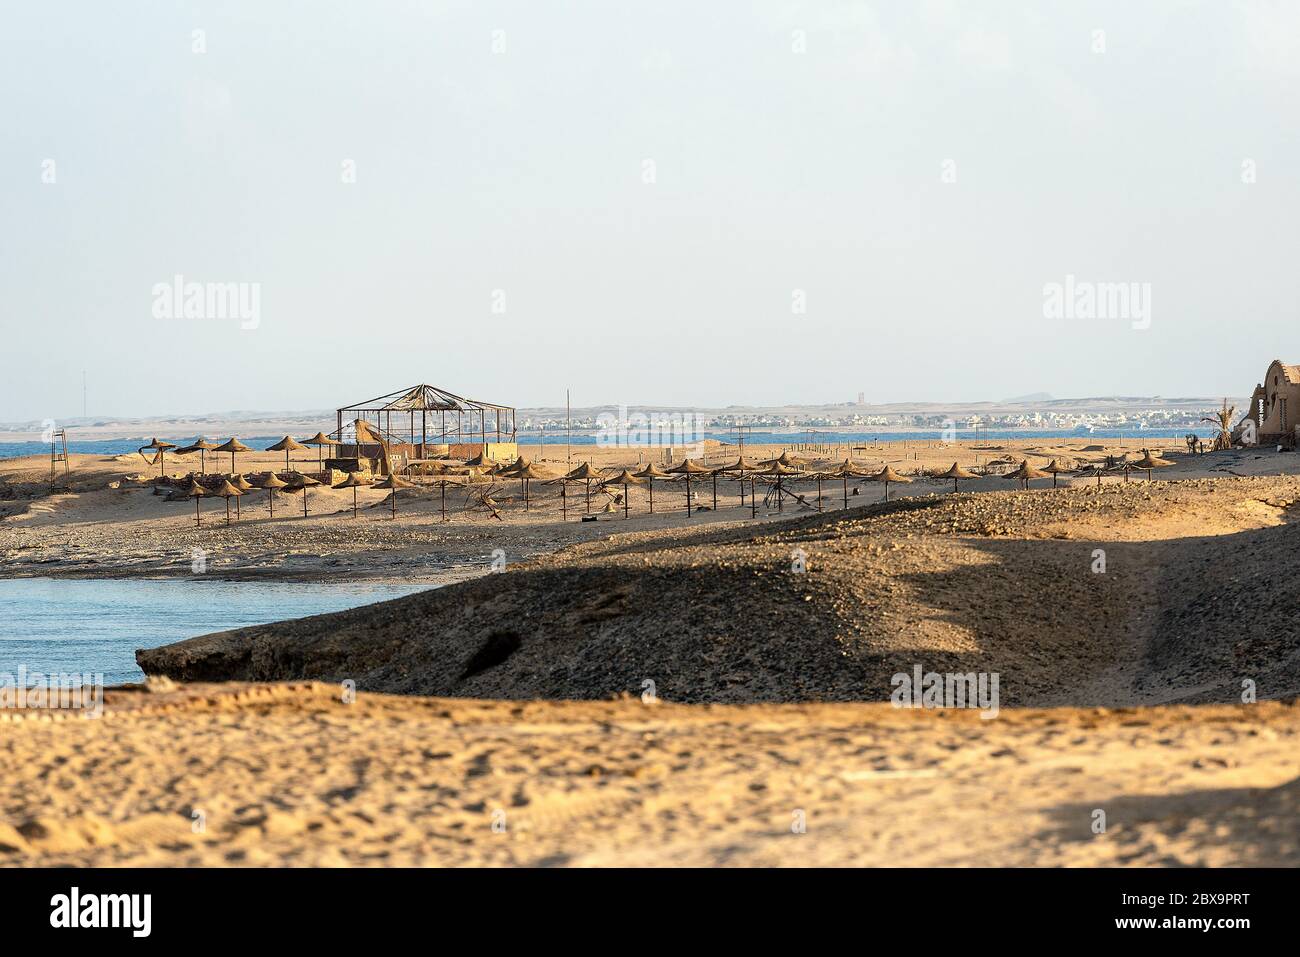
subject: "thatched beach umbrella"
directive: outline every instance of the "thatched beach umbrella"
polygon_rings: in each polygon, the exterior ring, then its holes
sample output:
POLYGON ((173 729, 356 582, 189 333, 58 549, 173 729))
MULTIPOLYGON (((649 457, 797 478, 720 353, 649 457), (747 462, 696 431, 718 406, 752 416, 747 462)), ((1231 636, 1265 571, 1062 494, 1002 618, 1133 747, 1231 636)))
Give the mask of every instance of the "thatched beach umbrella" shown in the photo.
POLYGON ((818 471, 804 476, 809 479, 815 480, 817 491, 817 512, 823 511, 822 496, 822 485, 823 481, 828 481, 840 478, 838 469, 830 469, 832 470, 818 471))
POLYGON ((524 463, 522 466, 510 472, 508 477, 521 480, 524 503, 526 511, 530 508, 529 483, 533 480, 544 480, 550 477, 531 463, 521 459, 524 463))
POLYGON ((777 491, 778 511, 783 511, 783 478, 802 474, 800 469, 791 465, 784 463, 779 459, 768 460, 765 468, 761 469, 758 474, 765 476, 775 476, 776 480, 775 486, 777 491))
POLYGON ((591 483, 593 479, 599 480, 603 478, 602 474, 593 468, 589 462, 585 462, 561 478, 561 483, 566 483, 572 481, 584 481, 586 486, 586 512, 590 514, 590 497, 591 483))
MULTIPOLYGON (((327 446, 337 446, 343 443, 327 436, 322 432, 318 432, 316 435, 308 439, 303 440, 303 446, 314 446, 318 447, 318 464, 321 471, 323 471, 323 449, 327 446)), ((286 463, 288 460, 286 455, 286 463)))
POLYGON ((261 488, 268 490, 268 500, 270 511, 270 516, 273 520, 274 514, 274 494, 277 489, 285 489, 289 485, 282 480, 272 471, 268 477, 261 482, 261 488))
POLYGON ((396 515, 396 490, 400 488, 412 488, 414 484, 403 479, 398 475, 394 473, 389 475, 382 480, 374 484, 374 487, 378 489, 385 489, 390 491, 390 501, 393 519, 395 519, 396 515))
POLYGON ((624 491, 624 501, 625 519, 629 517, 629 486, 634 484, 638 485, 645 484, 645 481, 624 468, 618 475, 603 479, 602 486, 622 484, 624 491))
POLYGON ((307 489, 312 486, 318 486, 322 483, 302 473, 295 472, 291 474, 286 490, 291 493, 303 492, 303 511, 304 519, 308 514, 308 504, 307 489))
POLYGON ((860 468, 849 458, 845 458, 830 474, 842 480, 843 486, 843 506, 846 510, 848 506, 848 482, 850 478, 860 478, 869 479, 874 474, 860 468))
POLYGON ((688 518, 692 508, 690 484, 692 475, 705 475, 710 474, 712 470, 688 458, 684 458, 682 462, 666 470, 669 475, 684 475, 686 484, 686 506, 688 518))
POLYGON ((1045 478, 1049 473, 1035 469, 1025 458, 1022 462, 1019 468, 1014 471, 1003 476, 1004 478, 1015 479, 1023 483, 1025 489, 1029 489, 1029 481, 1033 479, 1045 478))
POLYGON ((354 495, 354 520, 358 517, 357 489, 360 487, 365 487, 372 484, 371 480, 364 478, 357 472, 349 472, 345 480, 337 485, 333 486, 336 489, 352 488, 354 495))
POLYGON ((466 462, 465 466, 472 468, 481 468, 488 467, 490 464, 484 453, 481 452, 466 462))
POLYGON ((783 451, 780 456, 773 459, 763 460, 758 463, 761 467, 769 467, 775 463, 788 468, 799 469, 807 464, 806 460, 793 456, 787 451, 783 451))
POLYGON ((531 460, 519 455, 514 462, 504 466, 497 467, 495 474, 504 477, 517 477, 515 473, 531 466, 531 460))
MULTIPOLYGON (((238 488, 242 495, 254 490, 254 486, 248 482, 244 475, 240 474, 236 474, 230 480, 231 484, 238 488)), ((236 521, 240 520, 240 503, 239 498, 235 498, 236 510, 236 521)))
POLYGON ((163 477, 164 471, 165 452, 169 449, 175 449, 177 445, 165 441, 161 441, 154 437, 149 444, 138 449, 138 454, 142 454, 147 450, 154 450, 157 454, 156 458, 160 467, 160 478, 163 477))
POLYGON ((289 452, 295 450, 300 450, 306 448, 307 446, 298 442, 290 436, 287 435, 276 443, 266 449, 266 451, 285 451, 285 469, 289 470, 289 452))
POLYGON ((238 487, 234 485, 228 480, 224 480, 212 494, 224 498, 226 506, 226 521, 228 526, 230 523, 230 500, 232 497, 238 499, 243 493, 238 487))
POLYGON ((1060 474, 1068 474, 1071 470, 1061 467, 1056 459, 1052 459, 1050 463, 1041 470, 1045 473, 1051 474, 1053 482, 1053 488, 1057 488, 1057 476, 1060 474))
POLYGON ((716 489, 716 474, 734 474, 739 483, 740 489, 740 505, 743 509, 745 499, 745 483, 748 472, 751 488, 753 481, 752 474, 760 469, 759 464, 747 459, 741 454, 736 462, 715 469, 715 491, 716 489))
POLYGON ((896 483, 911 483, 912 479, 894 471, 888 464, 881 471, 869 477, 871 480, 884 482, 885 486, 885 501, 889 502, 889 486, 891 482, 896 483))
POLYGON ((1146 470, 1148 474, 1148 481, 1152 481, 1152 469, 1167 467, 1174 465, 1175 463, 1162 459, 1157 456, 1153 456, 1149 450, 1143 449, 1144 454, 1142 458, 1135 462, 1131 463, 1131 467, 1146 470))
POLYGON ((192 480, 189 488, 186 492, 186 496, 194 498, 196 509, 196 527, 201 524, 200 514, 199 499, 209 494, 206 488, 197 482, 192 480))
POLYGON ((953 480, 954 484, 954 493, 958 491, 958 481, 965 479, 973 479, 979 476, 959 466, 958 462, 954 462, 950 469, 943 473, 940 477, 953 480))
POLYGON ((231 473, 235 472, 235 455, 239 452, 249 452, 254 450, 239 441, 237 437, 232 437, 225 443, 217 447, 214 451, 219 452, 229 452, 231 455, 231 473))
POLYGON ((653 504, 653 483, 655 479, 670 479, 671 477, 668 473, 661 470, 652 463, 648 463, 644 468, 633 474, 638 478, 646 480, 648 485, 649 493, 649 511, 652 515, 654 511, 653 504))
POLYGON ((202 475, 206 473, 206 464, 205 459, 206 451, 218 449, 217 445, 209 442, 201 436, 196 438, 195 442, 187 446, 175 449, 175 454, 183 455, 190 454, 196 451, 200 453, 200 467, 199 474, 202 475))

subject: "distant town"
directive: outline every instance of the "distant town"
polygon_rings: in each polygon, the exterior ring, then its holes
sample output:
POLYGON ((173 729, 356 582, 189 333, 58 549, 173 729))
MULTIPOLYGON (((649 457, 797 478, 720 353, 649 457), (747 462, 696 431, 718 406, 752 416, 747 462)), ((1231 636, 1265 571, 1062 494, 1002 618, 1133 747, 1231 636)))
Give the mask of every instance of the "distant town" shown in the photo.
MULTIPOLYGON (((696 407, 639 404, 627 405, 520 407, 517 416, 519 434, 536 440, 539 435, 592 432, 618 417, 674 415, 689 419, 695 428, 723 436, 744 431, 783 433, 939 431, 955 429, 964 434, 985 430, 1100 431, 1112 430, 1185 429, 1191 433, 1208 426, 1201 420, 1219 410, 1224 398, 1108 397, 1057 400, 1043 393, 995 402, 870 404, 862 401, 819 405, 696 407)), ((315 431, 321 421, 334 419, 334 410, 303 411, 235 411, 195 414, 170 414, 144 418, 96 416, 0 423, 0 442, 31 440, 55 422, 80 439, 114 439, 131 437, 238 434, 265 435, 315 431)), ((1240 414, 1249 399, 1227 397, 1240 414)))
MULTIPOLYGON (((1061 400, 1037 397, 993 403, 911 406, 868 406, 864 403, 845 403, 840 406, 691 410, 702 428, 720 432, 739 428, 763 431, 881 431, 998 430, 1088 431, 1097 430, 1195 429, 1204 425, 1203 419, 1219 409, 1222 401, 1205 398, 1158 401, 1115 398, 1061 400)), ((608 406, 570 410, 561 409, 520 410, 519 427, 521 432, 586 431, 600 428, 602 416, 654 412, 654 407, 637 405, 623 408, 608 406)), ((1229 399, 1229 403, 1242 409, 1245 399, 1229 399)))

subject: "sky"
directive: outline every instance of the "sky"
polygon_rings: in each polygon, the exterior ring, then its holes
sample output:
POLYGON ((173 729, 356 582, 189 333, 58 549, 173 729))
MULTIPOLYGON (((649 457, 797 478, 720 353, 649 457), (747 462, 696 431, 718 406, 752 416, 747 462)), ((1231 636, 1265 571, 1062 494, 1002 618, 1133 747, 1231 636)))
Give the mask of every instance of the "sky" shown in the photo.
POLYGON ((1248 394, 1273 357, 1300 363, 1298 229, 1300 191, 1300 3, 1236 2, 666 2, 144 2, 6 3, 0 35, 0 422, 80 416, 84 371, 91 416, 331 408, 425 381, 463 395, 519 406, 620 403, 682 407, 850 401, 980 401, 1040 392, 1069 396, 1248 394), (1104 283, 1133 284, 1130 302, 1052 311, 1050 289, 1080 296, 1104 283))

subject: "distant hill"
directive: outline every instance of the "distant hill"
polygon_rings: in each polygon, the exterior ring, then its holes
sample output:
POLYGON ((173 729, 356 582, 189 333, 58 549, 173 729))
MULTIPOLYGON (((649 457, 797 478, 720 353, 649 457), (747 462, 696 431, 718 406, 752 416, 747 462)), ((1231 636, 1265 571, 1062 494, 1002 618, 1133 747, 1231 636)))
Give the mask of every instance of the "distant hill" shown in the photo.
POLYGON ((1053 396, 1045 392, 1038 392, 1000 400, 1004 403, 1033 402, 1045 402, 1054 401, 1053 396))

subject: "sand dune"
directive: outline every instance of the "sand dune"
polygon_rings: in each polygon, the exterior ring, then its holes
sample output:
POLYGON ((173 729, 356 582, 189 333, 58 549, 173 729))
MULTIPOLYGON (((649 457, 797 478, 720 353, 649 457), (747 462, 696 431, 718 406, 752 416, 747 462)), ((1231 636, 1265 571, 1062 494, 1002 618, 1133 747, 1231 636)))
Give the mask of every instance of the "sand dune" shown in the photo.
POLYGON ((1260 697, 1281 698, 1300 694, 1300 642, 1291 623, 1300 595, 1300 580, 1282 573, 1300 545, 1300 526, 1287 523, 1300 489, 1294 478, 1141 483, 1015 493, 935 496, 793 520, 759 529, 733 526, 616 535, 461 584, 368 608, 208 636, 137 654, 144 671, 186 680, 353 680, 364 690, 493 698, 598 698, 635 693, 651 680, 662 698, 678 702, 877 701, 889 698, 892 676, 921 664, 926 670, 999 672, 1004 706, 1096 705, 1110 707, 1162 702, 1239 700, 1244 678, 1254 682, 1260 697), (806 572, 793 571, 796 549, 805 556, 806 572), (1105 572, 1097 571, 1097 550, 1105 550, 1105 572))

